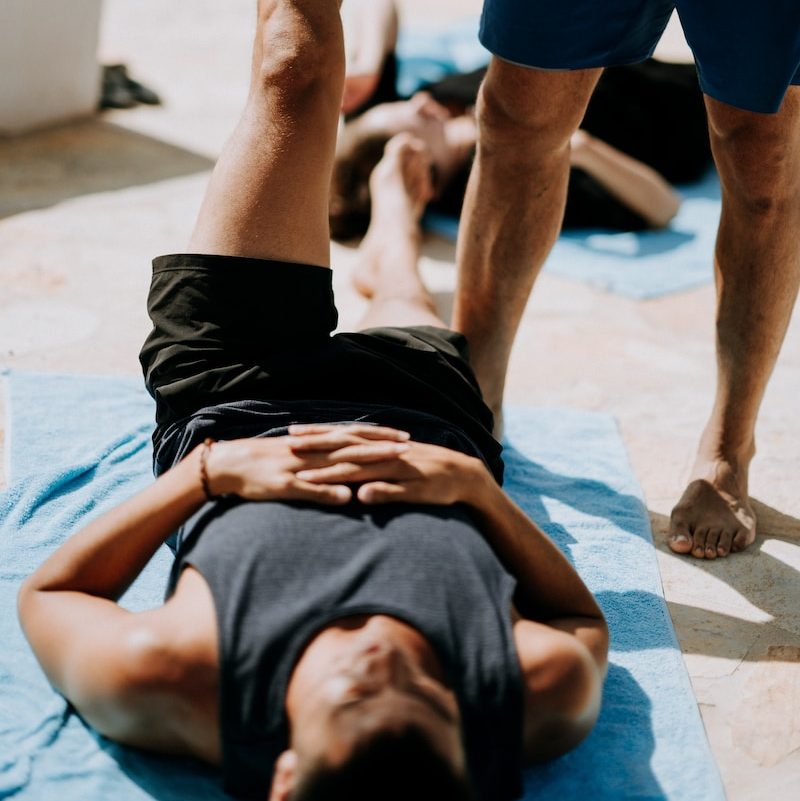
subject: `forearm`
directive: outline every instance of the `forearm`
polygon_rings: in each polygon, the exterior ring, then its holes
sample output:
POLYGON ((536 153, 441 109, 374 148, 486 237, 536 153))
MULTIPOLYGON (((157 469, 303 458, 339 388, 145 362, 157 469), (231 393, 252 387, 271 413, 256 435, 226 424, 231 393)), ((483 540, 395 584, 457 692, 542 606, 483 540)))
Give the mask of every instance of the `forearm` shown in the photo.
POLYGON ((205 501, 199 470, 199 449, 195 449, 190 455, 144 490, 93 521, 68 540, 26 580, 23 591, 73 591, 116 600, 125 592, 169 534, 189 518, 205 501))
POLYGON ((665 227, 678 211, 681 202, 678 194, 659 173, 642 162, 629 156, 604 142, 581 131, 581 136, 573 146, 571 156, 571 165, 583 170, 593 177, 610 193, 644 219, 653 228, 665 227))
POLYGON ((484 527, 484 536, 508 572, 516 578, 518 584, 515 601, 518 612, 525 618, 539 622, 572 635, 588 649, 602 675, 606 667, 608 644, 608 634, 603 614, 592 595, 570 563, 557 547, 508 496, 499 486, 487 476, 479 480, 478 488, 472 493, 471 504, 481 517, 484 527))

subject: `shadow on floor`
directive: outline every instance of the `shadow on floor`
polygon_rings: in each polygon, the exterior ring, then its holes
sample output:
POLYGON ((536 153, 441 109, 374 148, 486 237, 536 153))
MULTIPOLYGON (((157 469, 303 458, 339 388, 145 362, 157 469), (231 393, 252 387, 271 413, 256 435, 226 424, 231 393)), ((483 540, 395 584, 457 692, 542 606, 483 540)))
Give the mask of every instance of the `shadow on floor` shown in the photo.
POLYGON ((753 504, 758 520, 758 533, 756 541, 747 551, 722 559, 708 560, 672 555, 666 544, 669 520, 666 515, 650 512, 655 543, 659 549, 677 559, 691 559, 692 566, 705 572, 711 577, 728 585, 762 613, 763 621, 749 620, 700 607, 672 602, 668 604, 684 652, 756 661, 772 658, 765 649, 751 647, 770 629, 772 633, 770 640, 780 639, 784 645, 794 647, 800 644, 800 621, 796 613, 800 606, 800 573, 796 566, 800 561, 800 553, 794 554, 800 544, 800 520, 753 499, 753 504), (772 541, 779 541, 783 544, 776 555, 772 546, 766 551, 763 546, 772 541), (790 562, 778 556, 790 557, 790 562))
POLYGON ((209 170, 214 162, 207 157, 98 119, 94 119, 18 137, 0 139, 0 219, 31 210, 45 208, 78 196, 142 185, 209 170))

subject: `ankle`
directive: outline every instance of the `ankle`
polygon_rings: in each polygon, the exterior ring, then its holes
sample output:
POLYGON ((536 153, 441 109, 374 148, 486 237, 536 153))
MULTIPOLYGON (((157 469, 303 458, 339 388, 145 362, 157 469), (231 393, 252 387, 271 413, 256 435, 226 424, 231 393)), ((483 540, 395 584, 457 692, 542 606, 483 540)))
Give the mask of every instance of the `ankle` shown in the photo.
POLYGON ((697 456, 697 463, 724 464, 737 473, 742 472, 746 473, 756 452, 756 448, 754 438, 744 442, 732 443, 720 437, 704 433, 699 446, 697 456))

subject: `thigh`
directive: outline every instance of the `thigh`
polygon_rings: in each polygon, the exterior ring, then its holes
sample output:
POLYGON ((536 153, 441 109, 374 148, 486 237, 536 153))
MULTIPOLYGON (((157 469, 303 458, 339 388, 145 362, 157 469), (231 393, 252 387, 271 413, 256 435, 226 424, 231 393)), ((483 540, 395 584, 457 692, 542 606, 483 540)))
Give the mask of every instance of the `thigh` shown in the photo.
POLYGON ((778 111, 788 86, 800 83, 800 1, 791 0, 677 0, 677 7, 687 40, 695 55, 702 90, 711 97, 724 103, 754 112, 771 113, 778 111))
POLYGON ((303 262, 327 266, 329 262, 328 195, 344 76, 344 52, 337 0, 261 0, 253 52, 251 84, 246 107, 214 170, 190 244, 192 252, 303 262))
POLYGON ((498 57, 520 65, 555 70, 582 69, 631 63, 642 60, 651 54, 667 23, 674 6, 673 0, 528 0, 485 0, 481 21, 480 38, 485 47, 498 57))

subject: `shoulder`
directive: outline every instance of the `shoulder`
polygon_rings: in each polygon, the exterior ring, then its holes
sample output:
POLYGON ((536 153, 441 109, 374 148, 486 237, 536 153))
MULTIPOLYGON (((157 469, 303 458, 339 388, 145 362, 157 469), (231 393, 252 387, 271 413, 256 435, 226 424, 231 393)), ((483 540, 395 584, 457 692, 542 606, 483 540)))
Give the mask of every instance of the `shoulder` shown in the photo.
POLYGON ((524 702, 523 748, 526 764, 556 757, 576 746, 590 731, 599 714, 603 676, 591 652, 572 634, 532 620, 517 620, 514 624, 514 637, 521 668, 524 702))
POLYGON ((94 670, 86 672, 71 699, 88 722, 105 736, 123 743, 164 753, 191 754, 214 762, 216 752, 218 663, 215 626, 213 616, 204 625, 197 623, 197 615, 187 616, 181 612, 193 600, 192 593, 182 589, 166 605, 154 610, 129 616, 115 635, 112 654, 94 670))

